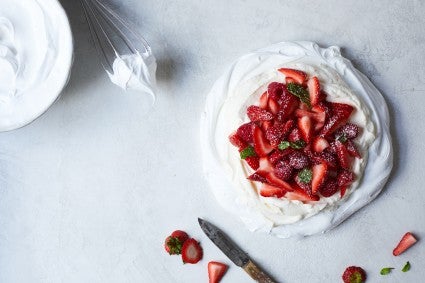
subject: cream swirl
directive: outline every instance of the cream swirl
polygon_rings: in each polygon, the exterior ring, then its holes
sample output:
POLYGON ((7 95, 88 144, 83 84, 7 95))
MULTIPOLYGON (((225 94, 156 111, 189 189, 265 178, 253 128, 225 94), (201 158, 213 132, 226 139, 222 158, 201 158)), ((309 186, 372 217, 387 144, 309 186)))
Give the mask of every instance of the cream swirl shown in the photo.
POLYGON ((374 198, 382 188, 392 167, 392 152, 388 129, 388 114, 382 97, 366 78, 355 69, 348 60, 342 57, 337 46, 324 49, 311 42, 297 42, 295 43, 280 43, 244 56, 234 63, 228 72, 217 81, 208 97, 205 116, 203 117, 201 134, 205 173, 215 195, 222 205, 240 216, 251 230, 266 230, 280 237, 287 237, 297 235, 309 235, 331 229, 374 198), (355 106, 357 110, 351 119, 364 129, 357 141, 364 150, 364 158, 355 162, 353 170, 359 178, 342 200, 337 196, 322 198, 319 202, 306 204, 296 201, 272 198, 264 198, 258 195, 255 185, 245 178, 250 172, 248 167, 244 167, 234 150, 229 144, 227 138, 232 131, 246 120, 245 110, 248 105, 253 103, 265 89, 268 83, 284 79, 275 70, 281 66, 291 67, 303 70, 312 75, 317 75, 329 96, 330 100, 347 103, 355 106), (366 165, 366 175, 361 176, 366 165), (384 111, 376 110, 384 105, 384 111))

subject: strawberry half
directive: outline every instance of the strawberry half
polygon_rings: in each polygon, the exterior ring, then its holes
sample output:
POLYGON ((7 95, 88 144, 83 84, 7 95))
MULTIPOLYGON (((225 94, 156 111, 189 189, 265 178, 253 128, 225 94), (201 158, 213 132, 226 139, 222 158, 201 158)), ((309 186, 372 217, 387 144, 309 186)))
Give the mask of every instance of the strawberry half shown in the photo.
POLYGON ((268 93, 266 92, 264 92, 260 97, 259 107, 262 109, 266 109, 268 104, 268 93))
POLYGON ((237 133, 236 131, 229 136, 229 140, 231 143, 233 145, 239 149, 237 150, 243 150, 247 145, 237 133))
POLYGON ((308 80, 307 85, 309 93, 311 105, 313 106, 317 104, 320 100, 321 99, 320 90, 320 85, 319 81, 317 77, 313 77, 308 80))
POLYGON ((306 73, 298 70, 287 68, 281 68, 277 70, 286 76, 284 77, 287 77, 292 78, 295 82, 299 84, 303 84, 306 81, 307 77, 306 73))
POLYGON ((367 277, 365 272, 361 267, 353 266, 349 266, 351 267, 347 267, 342 276, 342 278, 344 283, 361 283, 365 282, 367 277))
POLYGON ((328 166, 324 162, 320 164, 318 164, 313 166, 312 171, 312 192, 313 194, 317 194, 321 185, 323 184, 327 175, 328 170, 328 166))
POLYGON ((337 140, 334 143, 335 150, 337 155, 340 166, 345 169, 349 169, 350 165, 349 153, 343 143, 337 140))
POLYGON ((301 133, 302 136, 305 142, 309 143, 312 136, 312 124, 311 119, 307 116, 303 116, 303 117, 298 119, 298 128, 300 129, 301 133))
POLYGON ((418 241, 417 240, 411 232, 407 232, 402 238, 396 247, 393 251, 393 255, 396 256, 400 255, 402 253, 412 246, 414 244, 418 241))
POLYGON ((183 231, 179 230, 175 230, 171 235, 166 238, 164 245, 165 250, 171 255, 180 254, 182 250, 182 247, 185 241, 189 238, 187 233, 183 231))
POLYGON ((220 282, 220 281, 226 272, 228 268, 228 266, 227 265, 220 262, 212 261, 208 263, 208 271, 209 283, 216 283, 220 282))
POLYGON ((183 262, 186 263, 194 264, 198 262, 202 259, 203 255, 203 251, 201 247, 198 242, 195 239, 191 238, 184 242, 181 253, 183 262))
POLYGON ((286 192, 285 190, 279 187, 274 186, 264 183, 261 188, 260 191, 260 195, 264 197, 274 197, 279 198, 284 196, 286 192))
POLYGON ((252 143, 253 141, 253 127, 254 123, 253 122, 249 122, 242 125, 238 128, 236 132, 239 137, 245 142, 248 143, 252 143))
POLYGON ((253 105, 252 105, 247 108, 247 114, 250 120, 253 121, 264 121, 271 120, 273 119, 273 115, 269 112, 266 110, 260 108, 260 107, 253 105))
POLYGON ((314 151, 318 153, 321 153, 322 151, 330 146, 329 142, 324 138, 322 137, 318 137, 314 139, 313 142, 312 146, 314 151))
POLYGON ((255 156, 251 156, 246 158, 245 159, 245 160, 250 167, 254 170, 257 170, 259 167, 259 158, 255 156))
POLYGON ((267 156, 273 149, 273 148, 267 140, 262 130, 258 126, 254 126, 253 135, 254 147, 255 151, 260 157, 267 156))

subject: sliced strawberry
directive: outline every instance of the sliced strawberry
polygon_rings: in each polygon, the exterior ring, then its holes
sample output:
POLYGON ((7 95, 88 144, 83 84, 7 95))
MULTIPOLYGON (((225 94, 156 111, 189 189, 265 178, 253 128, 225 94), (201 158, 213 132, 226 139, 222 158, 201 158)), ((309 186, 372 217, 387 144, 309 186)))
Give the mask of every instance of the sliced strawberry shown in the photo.
POLYGON ((289 118, 292 114, 298 107, 300 103, 298 98, 291 94, 285 89, 282 94, 280 99, 278 102, 280 105, 280 109, 278 114, 278 118, 282 120, 282 121, 289 118))
POLYGON ((309 166, 310 163, 307 155, 299 151, 295 151, 291 153, 288 156, 290 166, 294 168, 295 169, 302 169, 309 166))
POLYGON ((247 144, 241 139, 237 133, 236 131, 229 136, 229 140, 231 143, 233 145, 239 149, 240 150, 246 148, 247 144))
POLYGON ((322 101, 321 101, 312 107, 312 111, 317 113, 321 112, 325 112, 326 119, 327 118, 331 116, 332 116, 332 109, 329 103, 330 102, 322 101))
POLYGON ((276 114, 278 113, 279 109, 279 105, 277 101, 275 99, 269 98, 268 103, 268 109, 271 113, 275 115, 276 114))
POLYGON ((312 136, 312 124, 311 120, 308 116, 304 116, 304 117, 298 119, 298 127, 305 142, 309 143, 312 136))
POLYGON ((320 85, 319 81, 317 77, 313 77, 308 80, 307 85, 309 93, 311 105, 315 105, 319 102, 321 98, 320 93, 320 85))
POLYGON ((329 178, 320 188, 320 192, 323 197, 329 197, 333 195, 337 192, 339 188, 337 182, 334 178, 329 178))
POLYGON ((259 107, 262 109, 267 109, 268 103, 268 95, 267 91, 263 93, 260 97, 259 107))
POLYGON ((347 120, 352 113, 354 109, 353 106, 347 104, 341 103, 337 103, 331 102, 330 105, 332 109, 333 114, 338 116, 342 119, 343 119, 347 120))
POLYGON ((258 126, 254 126, 253 136, 254 146, 255 151, 259 157, 267 156, 273 149, 273 148, 267 140, 262 130, 258 126))
POLYGON ((273 115, 269 112, 266 110, 260 108, 260 107, 253 105, 252 105, 247 108, 247 114, 250 120, 253 121, 264 121, 271 120, 273 119, 273 115))
POLYGON ((351 114, 354 108, 351 106, 347 104, 335 103, 330 103, 333 115, 328 119, 323 128, 321 132, 321 136, 326 136, 331 134, 338 128, 345 123, 351 114))
POLYGON ((293 79, 296 83, 301 84, 303 84, 306 80, 307 76, 306 73, 303 72, 298 70, 286 68, 281 68, 277 70, 286 76, 284 77, 289 77, 293 79))
POLYGON ((250 167, 254 170, 257 170, 259 167, 259 158, 255 156, 251 156, 246 158, 245 159, 245 160, 250 167))
POLYGON ((251 181, 255 181, 263 183, 267 183, 267 179, 260 174, 256 172, 255 173, 247 177, 247 179, 251 181))
POLYGON ((342 171, 338 173, 337 180, 339 188, 340 187, 345 187, 349 185, 353 182, 355 178, 355 174, 353 172, 346 170, 342 170, 342 171))
POLYGON ((336 168, 337 166, 337 158, 335 154, 330 149, 332 148, 330 147, 322 151, 318 156, 317 154, 317 159, 321 161, 319 162, 324 162, 331 168, 336 168))
POLYGON ((294 149, 290 148, 286 148, 288 149, 280 150, 276 150, 272 152, 269 156, 269 159, 270 161, 273 165, 280 161, 293 152, 294 152, 294 149))
POLYGON ((318 122, 324 122, 326 117, 326 115, 324 111, 318 112, 312 112, 307 110, 301 109, 297 109, 295 112, 296 117, 301 118, 305 116, 307 116, 312 119, 318 122))
POLYGON ((324 184, 325 180, 327 176, 328 168, 327 164, 323 162, 324 163, 318 164, 313 166, 312 171, 312 192, 313 194, 317 194, 318 191, 322 184, 324 184))
POLYGON ((312 147, 313 145, 313 150, 318 153, 322 152, 322 151, 330 146, 329 142, 324 138, 322 137, 316 137, 313 141, 312 147))
POLYGON ((286 193, 287 192, 283 189, 279 187, 270 185, 268 184, 263 184, 260 190, 260 195, 264 197, 275 197, 279 198, 284 196, 286 193))
POLYGON ((274 99, 277 103, 281 97, 283 93, 286 89, 286 86, 282 83, 277 82, 273 82, 268 85, 268 90, 267 90, 269 97, 269 98, 274 99))
POLYGON ((264 173, 273 172, 274 168, 268 157, 261 157, 259 160, 259 165, 260 165, 257 171, 257 172, 261 172, 262 175, 264 175, 266 174, 264 173))
POLYGON ((186 263, 194 264, 198 262, 202 259, 203 255, 203 251, 201 247, 198 242, 195 239, 191 238, 184 242, 181 253, 183 262, 186 263))
POLYGON ((338 158, 339 164, 342 168, 347 169, 349 169, 350 165, 350 159, 349 154, 346 148, 343 143, 337 140, 334 143, 335 150, 338 158))
POLYGON ((343 198, 346 192, 347 188, 347 186, 343 186, 342 188, 341 186, 340 193, 340 197, 343 198))
POLYGON ((302 140, 301 135, 301 133, 299 129, 298 128, 294 128, 290 133, 288 137, 288 141, 292 142, 296 142, 297 141, 302 140))
POLYGON ((212 261, 208 263, 208 271, 209 283, 219 283, 222 278, 226 272, 228 268, 228 266, 220 262, 212 261))
POLYGON ((396 256, 400 255, 402 253, 412 246, 414 244, 418 241, 417 240, 411 232, 407 232, 402 238, 396 247, 393 251, 393 255, 396 256))
POLYGON ((268 130, 273 124, 273 121, 271 120, 269 121, 263 121, 261 124, 261 128, 262 128, 264 132, 268 130))
POLYGON ((311 182, 306 183, 301 180, 298 174, 297 174, 294 179, 296 184, 305 192, 309 195, 313 195, 312 192, 311 182))
POLYGON ((310 195, 300 188, 293 188, 295 189, 291 192, 287 192, 285 196, 287 199, 292 200, 296 200, 304 202, 317 201, 320 199, 319 196, 315 195, 310 195))
POLYGON ((293 190, 290 184, 289 184, 276 176, 274 172, 270 172, 265 176, 269 184, 280 188, 286 191, 291 191, 293 190))
POLYGON ((252 143, 253 141, 253 127, 254 123, 250 122, 242 125, 237 129, 237 134, 244 142, 248 143, 252 143))
POLYGON ((353 139, 357 137, 359 132, 359 127, 356 125, 351 123, 347 123, 336 130, 335 135, 336 138, 343 136, 347 139, 353 139))
POLYGON ((350 155, 357 158, 361 158, 361 156, 355 144, 352 140, 347 140, 345 144, 347 150, 350 155))

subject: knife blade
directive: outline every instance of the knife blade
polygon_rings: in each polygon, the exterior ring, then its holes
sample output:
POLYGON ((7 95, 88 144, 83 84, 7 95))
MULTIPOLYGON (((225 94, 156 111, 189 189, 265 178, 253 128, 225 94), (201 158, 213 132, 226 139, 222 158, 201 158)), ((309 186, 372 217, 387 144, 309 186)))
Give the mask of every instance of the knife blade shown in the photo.
POLYGON ((243 250, 238 247, 233 241, 218 228, 209 222, 202 219, 198 217, 198 221, 201 228, 207 236, 228 258, 236 265, 242 268, 256 281, 260 283, 278 283, 274 280, 256 265, 243 250))

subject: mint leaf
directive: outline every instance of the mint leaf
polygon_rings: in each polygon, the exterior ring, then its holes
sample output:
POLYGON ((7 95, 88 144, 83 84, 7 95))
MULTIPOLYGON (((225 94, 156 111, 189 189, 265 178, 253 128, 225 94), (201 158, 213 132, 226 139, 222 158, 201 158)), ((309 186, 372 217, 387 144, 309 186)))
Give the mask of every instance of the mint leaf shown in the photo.
POLYGON ((391 273, 392 269, 395 269, 391 267, 385 267, 387 268, 382 268, 380 272, 381 275, 386 275, 390 273, 391 273))
POLYGON ((298 178, 299 178, 301 182, 306 183, 310 183, 312 179, 312 170, 307 168, 305 168, 298 173, 298 178))
POLYGON ((402 269, 402 272, 406 272, 410 270, 411 266, 409 261, 408 260, 402 269))
POLYGON ((255 151, 253 147, 249 145, 250 146, 248 146, 240 152, 240 155, 241 159, 245 159, 249 157, 254 156, 256 155, 255 151))
POLYGON ((291 143, 287 141, 282 141, 278 146, 279 149, 282 150, 286 149, 291 146, 291 143))
POLYGON ((311 107, 311 104, 309 94, 307 90, 305 88, 298 84, 294 83, 289 83, 285 86, 287 86, 287 90, 292 94, 297 97, 304 103, 310 107, 311 107))
POLYGON ((292 148, 296 149, 300 149, 304 147, 305 147, 306 143, 302 140, 299 140, 295 142, 291 142, 290 145, 292 148))

